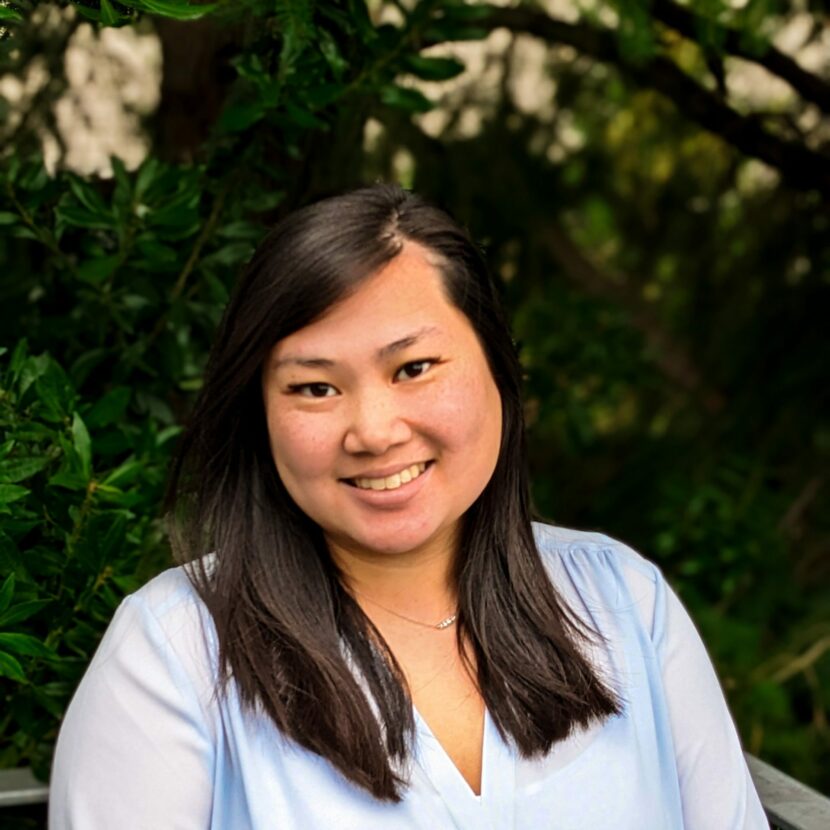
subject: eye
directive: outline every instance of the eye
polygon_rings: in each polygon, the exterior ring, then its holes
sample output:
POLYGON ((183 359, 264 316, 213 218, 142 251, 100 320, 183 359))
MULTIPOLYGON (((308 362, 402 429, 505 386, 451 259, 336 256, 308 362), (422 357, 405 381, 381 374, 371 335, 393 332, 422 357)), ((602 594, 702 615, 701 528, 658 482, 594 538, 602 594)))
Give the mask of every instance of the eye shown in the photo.
POLYGON ((403 365, 398 371, 395 376, 396 380, 403 379, 413 379, 425 373, 437 362, 436 358, 427 359, 410 362, 403 365))
POLYGON ((316 382, 318 383, 296 384, 289 386, 289 392, 303 397, 314 398, 318 398, 331 397, 337 394, 335 388, 328 383, 316 382))

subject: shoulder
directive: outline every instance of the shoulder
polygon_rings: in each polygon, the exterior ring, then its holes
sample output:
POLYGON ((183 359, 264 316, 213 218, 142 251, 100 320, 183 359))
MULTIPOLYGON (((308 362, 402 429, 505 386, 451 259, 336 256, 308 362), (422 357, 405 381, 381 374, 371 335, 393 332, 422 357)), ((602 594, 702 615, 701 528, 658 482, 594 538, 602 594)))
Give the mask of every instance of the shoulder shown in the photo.
POLYGON ((91 671, 106 670, 110 666, 134 660, 147 666, 165 667, 167 672, 180 678, 187 677, 198 686, 210 687, 216 675, 216 637, 210 614, 190 580, 185 565, 166 570, 152 579, 136 592, 125 597, 117 609, 93 660, 91 671))
POLYGON ((148 625, 157 625, 170 633, 186 625, 200 622, 206 611, 205 607, 188 574, 189 565, 168 568, 151 579, 135 592, 126 596, 117 610, 114 621, 124 615, 146 619, 148 625))
POLYGON ((212 765, 221 731, 221 717, 215 697, 212 653, 205 636, 203 608, 182 567, 163 572, 121 602, 64 715, 55 749, 50 790, 50 827, 207 827, 209 819, 212 765))
POLYGON ((570 529, 542 523, 533 523, 533 531, 538 551, 554 586, 567 599, 577 599, 588 608, 599 606, 621 614, 635 609, 644 624, 653 635, 664 611, 666 584, 659 567, 631 547, 602 533, 570 529))
POLYGON ((540 554, 549 568, 565 568, 571 570, 579 567, 597 579, 616 579, 621 576, 627 581, 652 585, 663 579, 659 568, 638 552, 624 543, 599 532, 576 530, 537 522, 533 522, 534 539, 540 554))
POLYGON ((189 572, 193 568, 192 564, 168 568, 152 578, 139 589, 125 598, 125 602, 141 606, 160 620, 172 620, 179 616, 197 613, 201 611, 203 604, 191 580, 189 572))

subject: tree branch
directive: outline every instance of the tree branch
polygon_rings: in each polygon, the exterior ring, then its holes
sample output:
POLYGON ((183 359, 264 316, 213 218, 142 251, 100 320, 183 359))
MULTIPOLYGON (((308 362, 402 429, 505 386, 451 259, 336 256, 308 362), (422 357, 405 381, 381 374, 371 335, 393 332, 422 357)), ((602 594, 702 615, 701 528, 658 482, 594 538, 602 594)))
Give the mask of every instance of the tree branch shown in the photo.
POLYGON ((199 260, 203 248, 213 232, 222 210, 231 185, 230 177, 217 194, 209 215, 191 250, 190 254, 170 293, 170 302, 166 310, 159 316, 153 329, 144 342, 142 352, 146 353, 149 348, 162 333, 168 324, 169 313, 175 302, 183 291, 189 277, 199 260))
POLYGON ((777 136, 764 129, 754 117, 741 115, 687 75, 672 61, 662 55, 636 61, 623 53, 613 32, 581 23, 573 24, 552 18, 542 12, 524 7, 496 9, 477 24, 489 29, 506 28, 512 32, 529 34, 549 42, 569 45, 581 52, 603 62, 615 64, 622 72, 641 86, 657 90, 670 99, 681 113, 723 139, 746 155, 760 159, 778 170, 792 187, 802 190, 817 190, 830 199, 830 158, 795 142, 777 136))
POLYGON ((817 662, 830 648, 830 636, 825 636, 812 644, 806 651, 799 655, 795 656, 773 674, 769 677, 773 682, 780 683, 785 682, 797 674, 806 670, 817 662))
POLYGON ((795 60, 767 42, 759 52, 747 47, 743 41, 741 32, 731 27, 721 26, 714 21, 697 16, 691 11, 668 0, 652 0, 651 11, 656 18, 691 40, 697 40, 698 32, 704 27, 711 31, 723 45, 723 50, 731 55, 756 63, 784 80, 806 100, 818 105, 825 113, 830 114, 830 85, 820 77, 803 69, 795 60))

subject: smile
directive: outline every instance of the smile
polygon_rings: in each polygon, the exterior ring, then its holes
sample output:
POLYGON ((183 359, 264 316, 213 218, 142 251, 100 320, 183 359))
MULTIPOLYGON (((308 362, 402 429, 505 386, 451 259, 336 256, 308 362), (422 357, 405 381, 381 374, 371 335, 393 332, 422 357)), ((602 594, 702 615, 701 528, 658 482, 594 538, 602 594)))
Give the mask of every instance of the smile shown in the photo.
POLYGON ((419 477, 427 468, 429 462, 421 462, 405 468, 395 474, 384 477, 359 477, 345 480, 350 484, 360 489, 380 491, 387 490, 395 490, 419 477))

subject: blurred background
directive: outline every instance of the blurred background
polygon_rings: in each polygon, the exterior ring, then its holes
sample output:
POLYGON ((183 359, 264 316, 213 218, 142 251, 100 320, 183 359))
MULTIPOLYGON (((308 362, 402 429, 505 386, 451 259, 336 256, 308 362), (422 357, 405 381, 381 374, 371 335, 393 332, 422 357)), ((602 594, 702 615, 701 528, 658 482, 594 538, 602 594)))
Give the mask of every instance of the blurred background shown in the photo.
POLYGON ((209 4, 179 0, 0 2, 0 766, 29 766, 45 778, 60 717, 119 599, 171 562, 158 506, 171 450, 199 384, 208 346, 234 279, 267 227, 288 210, 342 188, 383 178, 413 188, 452 212, 481 244, 502 286, 527 374, 527 409, 535 503, 540 514, 562 525, 601 530, 626 541, 659 564, 688 606, 712 653, 747 750, 830 794, 830 514, 828 507, 830 312, 830 29, 825 5, 817 0, 551 0, 470 4, 456 0, 241 0, 209 4))

